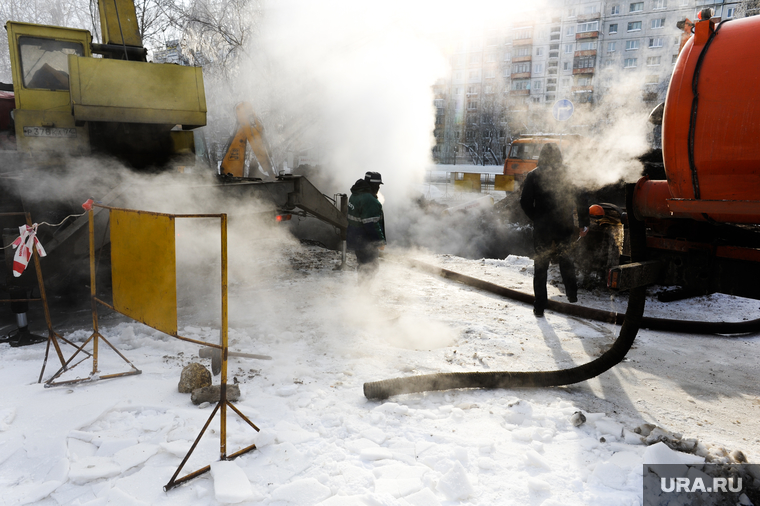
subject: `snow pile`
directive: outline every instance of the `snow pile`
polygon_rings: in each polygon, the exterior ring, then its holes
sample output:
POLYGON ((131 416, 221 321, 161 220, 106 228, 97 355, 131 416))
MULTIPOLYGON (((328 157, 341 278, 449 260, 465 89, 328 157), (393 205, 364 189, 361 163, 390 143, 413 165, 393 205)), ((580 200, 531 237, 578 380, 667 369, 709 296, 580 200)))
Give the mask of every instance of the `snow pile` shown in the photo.
MULTIPOLYGON (((217 415, 180 475, 211 464, 211 471, 167 492, 162 491, 211 414, 211 406, 197 407, 176 390, 181 368, 198 359, 196 346, 176 340, 127 319, 102 317, 101 332, 142 371, 141 375, 48 389, 36 383, 45 344, 18 349, 0 346, 0 382, 5 388, 0 416, 0 504, 77 505, 130 504, 171 505, 245 504, 298 505, 387 505, 440 506, 454 504, 632 505, 642 502, 642 463, 705 460, 669 449, 663 435, 657 445, 644 445, 641 422, 652 422, 744 449, 752 457, 758 449, 752 418, 734 413, 736 424, 714 417, 708 429, 702 393, 711 391, 704 380, 728 353, 744 350, 752 357, 757 338, 727 341, 693 381, 678 374, 683 365, 674 360, 694 338, 643 332, 627 363, 584 385, 544 390, 466 390, 401 396, 381 403, 367 401, 361 391, 364 382, 423 373, 478 370, 537 370, 587 362, 615 339, 618 328, 553 314, 536 321, 529 307, 386 261, 372 284, 359 287, 354 271, 333 271, 337 258, 323 255, 318 248, 292 248, 289 259, 272 259, 272 272, 255 286, 233 285, 231 292, 230 338, 233 351, 272 355, 272 361, 231 358, 229 380, 238 382, 243 397, 234 405, 262 430, 257 433, 228 409, 227 454, 254 443, 258 448, 231 461, 219 462, 219 424, 217 415), (682 404, 674 405, 662 390, 677 390, 682 404)), ((449 268, 525 290, 530 285, 531 261, 525 258, 479 261, 443 256, 429 259, 449 268)), ((218 327, 203 313, 184 305, 179 334, 210 342, 218 341, 218 327)), ((91 334, 86 322, 64 335, 79 342, 91 334)), ((620 303, 582 292, 580 301, 600 305, 620 303)), ((102 375, 120 364, 103 352, 102 375)), ((715 310, 734 311, 726 300, 714 298, 715 310)), ((745 366, 738 362, 732 373, 742 382, 745 366)), ((70 373, 87 374, 89 365, 84 363, 70 373)))

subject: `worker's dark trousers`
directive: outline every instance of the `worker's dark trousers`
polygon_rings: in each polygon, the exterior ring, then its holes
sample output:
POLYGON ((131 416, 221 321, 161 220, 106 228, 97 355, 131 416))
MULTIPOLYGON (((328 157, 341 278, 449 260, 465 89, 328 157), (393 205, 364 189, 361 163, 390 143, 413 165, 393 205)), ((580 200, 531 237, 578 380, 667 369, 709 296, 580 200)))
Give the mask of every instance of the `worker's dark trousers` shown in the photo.
MULTIPOLYGON (((537 254, 534 260, 534 273, 533 284, 535 300, 534 303, 534 309, 541 311, 545 310, 548 298, 547 291, 547 275, 551 257, 545 249, 542 254, 537 254)), ((567 297, 577 297, 577 281, 573 259, 568 255, 558 255, 557 259, 559 264, 561 276, 565 287, 567 297)))
POLYGON ((379 252, 376 246, 367 244, 357 248, 355 250, 358 266, 358 271, 361 283, 373 278, 379 267, 379 252))

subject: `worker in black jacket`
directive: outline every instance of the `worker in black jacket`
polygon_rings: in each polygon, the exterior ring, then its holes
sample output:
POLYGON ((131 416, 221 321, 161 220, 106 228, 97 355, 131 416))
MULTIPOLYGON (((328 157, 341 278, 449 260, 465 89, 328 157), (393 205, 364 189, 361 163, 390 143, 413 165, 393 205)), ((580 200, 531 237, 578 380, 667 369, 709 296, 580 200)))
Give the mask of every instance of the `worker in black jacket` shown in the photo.
POLYGON ((551 260, 558 261, 568 302, 577 302, 577 282, 573 260, 571 253, 571 247, 576 237, 576 230, 572 212, 577 212, 581 238, 587 234, 589 222, 588 207, 585 197, 569 179, 559 148, 555 143, 548 143, 541 149, 536 169, 528 173, 522 187, 520 204, 527 216, 533 221, 534 257, 534 315, 542 317, 547 304, 547 272, 551 260))
POLYGON ((378 198, 379 186, 383 184, 381 175, 376 172, 367 172, 364 179, 360 179, 352 186, 348 206, 347 247, 355 251, 360 274, 370 276, 378 269, 379 250, 383 249, 386 243, 384 216, 382 205, 378 198))

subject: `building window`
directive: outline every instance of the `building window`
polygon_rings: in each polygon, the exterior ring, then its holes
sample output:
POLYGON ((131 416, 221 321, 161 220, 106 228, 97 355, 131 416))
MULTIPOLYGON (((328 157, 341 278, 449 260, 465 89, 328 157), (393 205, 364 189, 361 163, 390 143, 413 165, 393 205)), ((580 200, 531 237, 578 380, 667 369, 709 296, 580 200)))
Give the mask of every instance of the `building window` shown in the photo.
POLYGON ((486 79, 490 79, 495 78, 496 72, 496 70, 492 68, 490 68, 485 70, 485 77, 486 79))
POLYGON ((515 56, 519 57, 530 56, 531 52, 531 48, 530 46, 527 46, 523 47, 517 47, 515 56))
POLYGON ((511 75, 511 71, 510 67, 505 67, 503 71, 503 75, 504 77, 508 77, 511 75))
POLYGON ((517 80, 512 82, 512 85, 511 89, 514 90, 526 90, 530 89, 530 81, 528 80, 517 80))
POLYGON ((456 71, 454 75, 454 80, 457 81, 462 81, 463 79, 463 72, 459 71, 456 71))
POLYGON ((511 59, 511 53, 509 52, 505 52, 504 55, 504 61, 510 61, 511 59))
POLYGON ((651 37, 650 39, 649 37, 649 42, 648 47, 651 48, 658 48, 663 46, 663 38, 661 37, 651 37))
POLYGON ((572 8, 568 8, 567 12, 567 16, 570 17, 576 17, 577 13, 577 11, 575 7, 570 7, 572 8))
POLYGON ((624 61, 624 68, 632 68, 637 67, 637 58, 626 58, 624 61))
POLYGON ((659 19, 655 19, 651 20, 651 27, 652 29, 656 29, 663 28, 664 26, 665 21, 664 17, 659 19))
POLYGON ((543 71, 544 70, 543 65, 542 63, 537 63, 533 64, 533 74, 541 74, 543 71))
POLYGON ((610 52, 615 52, 616 50, 616 42, 612 41, 614 42, 608 42, 608 47, 607 51, 610 52))
POLYGON ((580 69, 593 68, 595 65, 595 57, 585 57, 581 58, 575 58, 573 67, 576 69, 580 69))
POLYGON ((575 35, 575 26, 568 26, 566 29, 566 35, 567 37, 571 37, 575 35))
POLYGON ((473 70, 469 71, 468 78, 469 82, 475 82, 480 81, 480 71, 479 69, 477 70, 473 70))
POLYGON ((727 7, 726 10, 726 16, 724 16, 728 19, 733 18, 735 14, 735 7, 727 7))
POLYGON ((659 76, 657 75, 648 75, 646 78, 645 83, 651 85, 655 85, 659 83, 659 76))
POLYGON ((543 56, 544 52, 544 48, 540 47, 537 47, 535 52, 535 56, 539 56, 537 57, 543 56))
POLYGON ((486 55, 486 62, 495 62, 497 61, 497 57, 496 53, 490 52, 486 55))
POLYGON ((589 32, 598 31, 599 23, 598 21, 592 21, 594 22, 582 23, 578 24, 576 33, 584 33, 589 32))
POLYGON ((673 54, 672 57, 672 64, 674 64, 676 63, 678 58, 678 54, 673 54))
POLYGON ((478 93, 478 88, 475 86, 468 86, 467 89, 467 94, 468 96, 477 95, 478 93))
POLYGON ((612 34, 617 33, 618 29, 618 24, 616 23, 609 25, 609 33, 612 34))
POLYGON ((576 51, 583 51, 596 50, 597 48, 597 41, 588 41, 584 42, 580 42, 576 44, 576 51))
POLYGON ((592 78, 587 76, 583 76, 578 78, 576 84, 579 86, 587 86, 592 84, 592 78))
POLYGON ((633 39, 635 40, 630 40, 626 41, 626 46, 625 51, 638 50, 639 48, 639 42, 641 42, 637 39, 633 39))
POLYGON ((473 111, 477 110, 477 105, 478 107, 477 101, 473 100, 468 100, 467 103, 467 107, 468 111, 473 111))
POLYGON ((481 60, 481 56, 480 53, 471 53, 469 59, 469 60, 470 65, 475 65, 480 64, 481 60))
POLYGON ((486 85, 484 90, 485 94, 493 94, 493 86, 489 85, 486 85))
POLYGON ((571 85, 571 79, 569 78, 563 78, 561 82, 562 87, 565 88, 571 85))
POLYGON ((525 73, 530 72, 531 64, 528 62, 524 63, 520 63, 516 64, 513 65, 512 73, 525 73))
POLYGON ((653 0, 653 9, 666 9, 667 7, 667 0, 653 0))
POLYGON ((532 29, 528 28, 529 29, 516 30, 513 37, 515 39, 528 39, 532 38, 532 29))
POLYGON ((542 88, 542 82, 539 80, 535 81, 533 81, 533 87, 532 89, 536 91, 540 91, 542 88))
POLYGON ((634 22, 629 22, 627 27, 627 31, 636 31, 641 30, 642 23, 641 21, 638 21, 634 22))
POLYGON ((618 5, 613 5, 611 8, 611 15, 616 15, 620 14, 620 6, 618 5))
POLYGON ((652 57, 647 57, 647 66, 659 66, 661 63, 661 56, 656 56, 652 57))
POLYGON ((644 6, 644 2, 634 2, 636 3, 631 3, 629 7, 629 12, 633 13, 634 12, 639 12, 643 11, 644 6))
POLYGON ((572 54, 574 51, 574 44, 566 44, 564 47, 564 53, 567 54, 572 54))
POLYGON ((566 71, 571 70, 571 62, 563 62, 563 70, 566 71))

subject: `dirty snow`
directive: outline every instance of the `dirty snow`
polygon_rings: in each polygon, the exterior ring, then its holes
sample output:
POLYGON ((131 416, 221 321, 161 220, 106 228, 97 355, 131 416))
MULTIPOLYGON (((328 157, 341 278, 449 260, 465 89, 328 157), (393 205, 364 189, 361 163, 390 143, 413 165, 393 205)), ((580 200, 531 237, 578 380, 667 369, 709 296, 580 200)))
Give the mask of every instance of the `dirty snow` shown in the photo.
MULTIPOLYGON (((45 344, 16 349, 0 345, 0 505, 212 505, 217 504, 316 505, 627 505, 641 505, 642 462, 692 462, 703 457, 674 452, 661 443, 647 447, 633 430, 645 421, 698 440, 710 452, 741 450, 755 463, 760 456, 760 416, 758 337, 687 336, 642 330, 626 361, 601 377, 572 387, 534 390, 465 390, 398 396, 381 403, 364 399, 363 382, 429 373, 455 371, 537 370, 577 365, 597 357, 616 339, 618 327, 547 312, 546 319, 535 319, 529 307, 404 266, 402 251, 384 261, 373 283, 359 286, 353 270, 337 271, 338 254, 315 247, 292 245, 280 256, 265 258, 255 284, 231 282, 230 339, 232 351, 272 355, 272 361, 230 358, 229 379, 239 383, 242 396, 236 406, 262 430, 257 433, 228 409, 228 454, 255 442, 258 448, 232 461, 219 462, 219 424, 217 415, 181 474, 211 464, 211 471, 167 492, 162 491, 211 413, 213 406, 195 406, 176 389, 182 367, 195 360, 210 368, 210 360, 197 358, 197 346, 174 339, 133 321, 101 312, 101 331, 143 374, 48 389, 37 383, 45 344), (581 410, 587 421, 576 428, 572 416, 581 410)), ((530 293, 533 262, 522 256, 490 261, 418 254, 418 259, 530 293)), ((719 295, 666 304, 648 302, 647 315, 684 319, 739 320, 758 316, 758 302, 719 295)), ((212 312, 187 302, 180 310, 180 334, 213 343, 220 337, 212 312)), ((580 293, 581 304, 624 312, 626 298, 601 291, 580 293)), ((101 374, 129 370, 101 345, 101 374)), ((62 330, 66 338, 81 342, 92 332, 86 324, 62 330)), ((556 273, 552 270, 550 298, 565 301, 556 273)), ((86 375, 91 365, 86 361, 68 374, 86 375)), ((56 369, 56 357, 50 356, 46 378, 56 369)))

